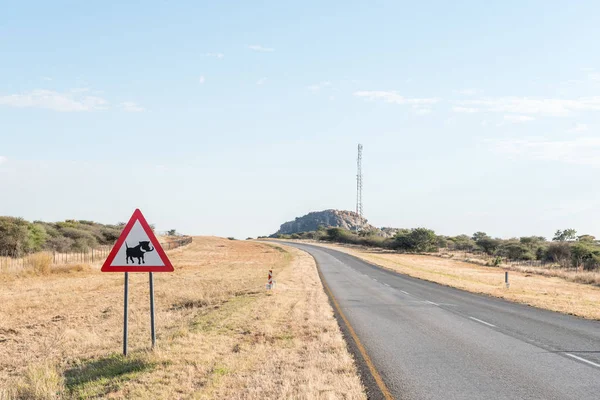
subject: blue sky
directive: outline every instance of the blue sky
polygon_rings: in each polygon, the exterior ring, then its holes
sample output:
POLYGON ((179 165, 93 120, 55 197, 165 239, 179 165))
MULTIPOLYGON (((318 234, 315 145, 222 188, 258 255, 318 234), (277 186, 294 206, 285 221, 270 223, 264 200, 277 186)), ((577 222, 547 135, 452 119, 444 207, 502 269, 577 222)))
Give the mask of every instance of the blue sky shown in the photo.
POLYGON ((87 2, 3 1, 0 24, 0 214, 51 221, 72 218, 110 222, 125 221, 138 206, 159 229, 175 228, 185 233, 243 237, 272 233, 285 221, 315 209, 354 209, 356 143, 364 144, 364 212, 369 221, 378 226, 429 227, 444 235, 481 231, 504 237, 534 234, 550 237, 556 229, 571 228, 600 237, 600 60, 598 50, 600 2, 594 1, 470 1, 276 2, 119 1, 87 2))

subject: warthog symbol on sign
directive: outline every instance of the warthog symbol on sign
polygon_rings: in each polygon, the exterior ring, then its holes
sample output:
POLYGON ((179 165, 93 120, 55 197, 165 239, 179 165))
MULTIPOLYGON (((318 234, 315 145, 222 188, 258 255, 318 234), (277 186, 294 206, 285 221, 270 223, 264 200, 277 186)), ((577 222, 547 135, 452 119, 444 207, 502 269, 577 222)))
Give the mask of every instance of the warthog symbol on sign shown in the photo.
POLYGON ((126 247, 126 263, 128 264, 130 259, 133 264, 134 262, 134 258, 138 258, 138 264, 145 263, 144 256, 146 252, 150 252, 154 251, 154 248, 150 246, 150 241, 140 241, 138 245, 130 249, 125 241, 126 247))

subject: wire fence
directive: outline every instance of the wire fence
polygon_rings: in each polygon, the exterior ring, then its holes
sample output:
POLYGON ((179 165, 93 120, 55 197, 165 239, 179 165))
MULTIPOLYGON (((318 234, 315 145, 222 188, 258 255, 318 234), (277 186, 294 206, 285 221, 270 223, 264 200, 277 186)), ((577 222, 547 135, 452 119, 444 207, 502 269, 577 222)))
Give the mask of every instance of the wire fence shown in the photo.
MULTIPOLYGON (((4 271, 25 269, 34 264, 41 258, 45 258, 50 261, 50 264, 54 266, 83 264, 92 265, 104 263, 110 252, 113 246, 99 246, 94 248, 88 248, 77 251, 62 252, 52 251, 43 251, 21 256, 14 256, 9 252, 0 252, 0 271, 4 271)), ((169 238, 161 244, 164 250, 171 250, 188 244, 192 242, 192 237, 179 237, 175 238, 169 238)))

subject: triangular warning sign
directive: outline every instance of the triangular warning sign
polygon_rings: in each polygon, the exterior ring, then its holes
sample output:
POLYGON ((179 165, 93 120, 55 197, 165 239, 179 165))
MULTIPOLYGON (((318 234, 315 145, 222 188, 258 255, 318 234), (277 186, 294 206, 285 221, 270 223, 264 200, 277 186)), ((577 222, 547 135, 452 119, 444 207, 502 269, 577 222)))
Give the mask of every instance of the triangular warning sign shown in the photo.
POLYGON ((101 269, 102 272, 172 272, 174 269, 171 263, 144 217, 139 209, 136 209, 131 218, 125 227, 101 269))

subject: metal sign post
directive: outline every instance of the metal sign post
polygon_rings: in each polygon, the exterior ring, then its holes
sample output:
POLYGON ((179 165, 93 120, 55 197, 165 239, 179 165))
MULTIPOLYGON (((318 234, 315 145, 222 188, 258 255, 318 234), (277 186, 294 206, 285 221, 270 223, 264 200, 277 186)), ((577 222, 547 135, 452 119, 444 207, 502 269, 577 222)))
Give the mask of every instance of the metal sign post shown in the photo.
POLYGON ((127 357, 128 349, 128 292, 129 272, 149 272, 150 306, 151 334, 152 346, 153 350, 156 345, 155 316, 154 287, 153 272, 173 272, 174 268, 150 226, 139 209, 136 209, 110 252, 101 269, 102 272, 124 272, 124 307, 123 340, 123 355, 127 357))
POLYGON ((155 322, 154 299, 154 291, 153 272, 149 272, 149 281, 150 301, 150 305, 151 327, 151 331, 152 347, 154 350, 156 343, 155 326, 155 322))
POLYGON ((127 347, 128 325, 128 272, 125 272, 124 279, 124 317, 123 340, 123 355, 127 357, 127 347))

